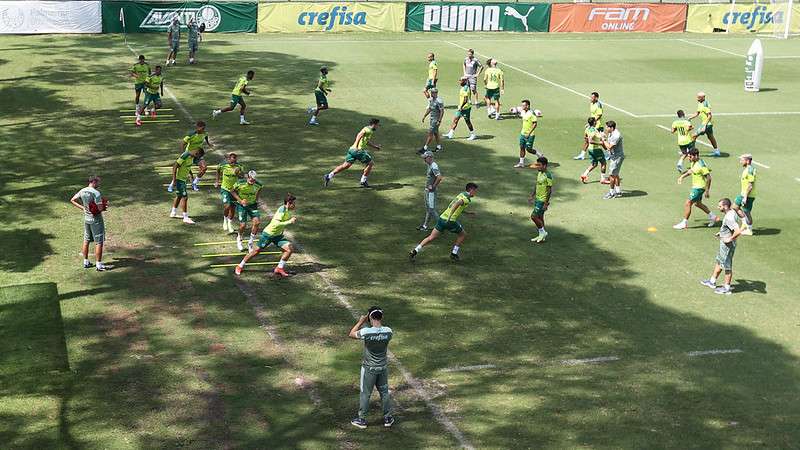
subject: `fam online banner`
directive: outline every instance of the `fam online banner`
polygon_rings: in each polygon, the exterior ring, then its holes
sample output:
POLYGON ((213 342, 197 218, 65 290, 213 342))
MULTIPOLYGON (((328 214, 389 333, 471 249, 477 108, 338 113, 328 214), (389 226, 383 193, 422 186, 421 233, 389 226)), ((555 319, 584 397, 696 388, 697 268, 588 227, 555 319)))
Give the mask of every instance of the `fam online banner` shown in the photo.
MULTIPOLYGON (((786 5, 773 5, 768 3, 756 4, 740 4, 690 5, 688 11, 687 32, 710 33, 716 31, 743 32, 771 32, 784 29, 787 20, 786 13, 786 5)), ((790 24, 790 32, 800 32, 800 5, 794 5, 792 11, 792 20, 790 24)))
POLYGON ((258 32, 324 32, 363 31, 378 32, 382 31, 403 32, 405 27, 405 3, 334 2, 328 3, 292 2, 290 3, 260 3, 258 11, 258 32))
POLYGON ((683 32, 686 25, 687 4, 608 3, 608 4, 598 3, 590 4, 554 4, 552 7, 549 32, 683 32))

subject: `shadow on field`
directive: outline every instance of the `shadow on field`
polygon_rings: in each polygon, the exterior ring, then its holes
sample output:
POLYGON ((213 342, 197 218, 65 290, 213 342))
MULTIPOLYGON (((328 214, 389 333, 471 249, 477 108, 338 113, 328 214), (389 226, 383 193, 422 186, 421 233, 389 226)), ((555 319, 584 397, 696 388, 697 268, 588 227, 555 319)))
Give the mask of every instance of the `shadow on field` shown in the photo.
POLYGON ((3 244, 5 253, 2 259, 0 259, 0 270, 11 272, 28 272, 39 266, 45 258, 53 255, 53 249, 48 241, 54 238, 53 234, 43 232, 38 229, 18 229, 14 230, 4 230, 0 231, 0 240, 3 244))
MULTIPOLYGON (((399 400, 397 429, 376 427, 377 409, 372 409, 370 428, 362 433, 347 425, 356 410, 361 343, 345 338, 353 320, 326 283, 331 279, 360 312, 377 303, 387 311, 387 324, 395 329, 394 352, 477 448, 650 447, 693 448, 764 447, 789 448, 799 440, 798 361, 783 348, 740 328, 654 305, 649 291, 626 281, 640 275, 616 253, 598 247, 590 228, 581 234, 567 232, 558 206, 583 195, 579 182, 555 170, 554 198, 546 217, 550 236, 545 244, 534 247, 526 200, 536 172, 511 170, 517 151, 487 152, 491 141, 451 142, 437 159, 445 177, 439 193, 439 211, 471 180, 482 186, 463 223, 469 235, 459 265, 449 262, 450 233, 423 251, 415 265, 407 262, 407 253, 424 235, 414 230, 424 214, 421 195, 426 166, 414 152, 425 131, 394 120, 376 105, 357 111, 338 109, 334 96, 316 128, 305 127, 305 110, 288 96, 302 94, 310 105, 318 67, 336 63, 238 47, 229 52, 224 41, 201 51, 201 71, 182 66, 167 71, 168 84, 195 118, 206 118, 213 107, 226 104, 234 79, 250 68, 256 71, 245 130, 231 113, 209 123, 209 132, 219 145, 208 158, 212 162, 225 151, 236 150, 247 167, 256 169, 264 181, 270 214, 287 190, 298 196, 297 223, 287 230, 308 250, 290 261, 288 268, 304 273, 306 256, 319 275, 272 282, 258 272, 241 276, 253 289, 270 322, 264 325, 232 281, 231 271, 210 269, 192 246, 199 234, 221 237, 218 221, 198 205, 219 204, 216 195, 190 194, 191 206, 210 218, 190 231, 176 224, 173 232, 156 229, 165 219, 140 208, 170 203, 151 165, 175 158, 181 133, 169 128, 135 130, 121 127, 116 115, 70 109, 71 114, 86 114, 84 127, 5 128, 0 136, 23 145, 37 139, 59 144, 61 170, 51 171, 49 162, 29 161, 23 151, 6 162, 21 171, 13 177, 45 175, 51 189, 9 195, 1 210, 7 219, 22 222, 46 219, 81 186, 89 172, 106 176, 102 189, 115 207, 154 227, 115 243, 114 257, 123 262, 118 270, 101 274, 75 269, 82 290, 62 297, 76 313, 64 320, 72 369, 71 379, 55 391, 60 398, 58 442, 41 442, 21 432, 4 441, 15 447, 87 447, 125 445, 146 448, 451 448, 457 446, 394 366, 391 382, 399 400), (321 176, 342 161, 353 137, 374 113, 382 120, 374 141, 384 144, 369 182, 392 189, 358 189, 359 166, 335 177, 335 189, 322 189, 321 176), (566 366, 560 360, 614 355, 621 360, 596 366, 566 366), (440 369, 471 364, 495 364, 499 369, 447 375, 440 369), (690 358, 686 351, 739 348, 743 353, 690 358)), ((131 63, 133 55, 121 46, 115 54, 120 64, 105 75, 107 84, 132 91, 117 73, 131 63)), ((109 40, 84 38, 84 61, 101 55, 109 40)), ((27 419, 11 412, 2 416, 22 429, 27 419)), ((46 97, 57 107, 66 107, 55 91, 46 97)), ((58 84, 61 73, 44 73, 52 85, 58 84)), ((131 107, 129 97, 113 109, 131 107)), ((137 41, 162 42, 163 35, 137 41)), ((147 48, 151 61, 161 56, 147 48)))

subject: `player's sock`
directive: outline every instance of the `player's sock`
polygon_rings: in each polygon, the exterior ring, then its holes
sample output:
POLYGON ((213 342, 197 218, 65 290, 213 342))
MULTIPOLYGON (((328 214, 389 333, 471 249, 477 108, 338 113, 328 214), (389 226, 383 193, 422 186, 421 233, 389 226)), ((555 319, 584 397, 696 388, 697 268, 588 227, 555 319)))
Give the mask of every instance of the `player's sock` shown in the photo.
POLYGON ((173 215, 176 215, 177 213, 177 208, 173 208, 175 207, 171 208, 171 213, 169 214, 173 215))
POLYGON ((251 244, 252 244, 256 236, 254 236, 256 235, 251 233, 249 239, 248 243, 251 244))
POLYGON ((90 265, 90 260, 86 258, 84 258, 83 262, 84 266, 86 266, 90 265))
POLYGON ((460 246, 458 245, 454 245, 452 250, 452 254, 458 254, 459 250, 460 250, 460 246))
POLYGON ((615 188, 610 188, 609 193, 609 194, 613 195, 615 192, 615 188))
POLYGON ((539 235, 542 235, 546 233, 545 229, 543 226, 542 228, 538 228, 538 231, 539 235))
POLYGON ((442 145, 441 144, 437 144, 436 147, 437 150, 441 150, 442 149, 442 145))
POLYGON ((709 281, 713 284, 716 284, 717 279, 715 277, 711 277, 710 279, 709 277, 709 281))
POLYGON ((328 175, 328 177, 329 179, 333 179, 336 174, 335 172, 331 171, 328 175))
POLYGON ((525 159, 524 157, 520 157, 519 160, 519 164, 520 164, 524 165, 525 163, 525 159))
POLYGON ((245 121, 245 116, 242 114, 240 114, 240 123, 246 122, 245 121))
POLYGON ((582 176, 585 177, 587 177, 589 173, 589 170, 587 169, 583 172, 582 176))
POLYGON ((421 252, 423 248, 421 244, 418 244, 415 248, 414 250, 419 253, 420 252, 421 252))
POLYGON ((730 290, 730 288, 731 288, 729 284, 724 284, 724 289, 726 290, 730 290))
POLYGON ((279 269, 283 269, 284 268, 286 264, 286 260, 282 258, 281 258, 277 266, 279 269))
POLYGON ((709 220, 713 220, 717 218, 716 217, 714 213, 710 212, 708 215, 709 220))
POLYGON ((102 262, 98 261, 97 261, 95 265, 97 269, 99 269, 103 268, 103 266, 102 262))
POLYGON ((424 151, 428 151, 428 146, 426 143, 423 147, 423 149, 424 151))
POLYGON ((184 219, 188 218, 188 212, 184 212, 183 211, 182 216, 184 219))
POLYGON ((360 183, 364 183, 367 182, 368 177, 366 175, 362 175, 361 178, 360 183))
POLYGON ((618 194, 622 192, 621 189, 622 188, 618 185, 614 187, 614 192, 618 194))
POLYGON ((240 268, 244 268, 245 264, 244 258, 238 265, 240 268))

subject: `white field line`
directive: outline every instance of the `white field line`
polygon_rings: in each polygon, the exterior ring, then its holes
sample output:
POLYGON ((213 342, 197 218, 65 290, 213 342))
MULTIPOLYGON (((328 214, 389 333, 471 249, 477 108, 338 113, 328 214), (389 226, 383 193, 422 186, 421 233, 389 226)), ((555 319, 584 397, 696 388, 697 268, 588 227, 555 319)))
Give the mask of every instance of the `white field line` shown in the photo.
MULTIPOLYGON (((778 115, 776 116, 785 115, 800 115, 800 111, 765 111, 763 112, 714 112, 713 116, 767 116, 778 115)), ((641 114, 637 116, 640 118, 668 118, 675 117, 675 113, 671 114, 641 114)))
MULTIPOLYGON (((768 169, 771 167, 769 166, 764 164, 753 160, 753 164, 763 168, 768 169)), ((698 143, 707 147, 712 148, 712 145, 703 141, 697 140, 696 139, 696 143, 698 143)), ((671 132, 671 128, 658 124, 656 126, 666 131, 671 132)))
POLYGON ((768 56, 764 58, 766 59, 800 59, 800 55, 788 55, 784 56, 768 56))
POLYGON ((679 39, 679 41, 692 45, 705 48, 724 53, 730 55, 742 58, 746 57, 746 55, 733 52, 716 47, 687 40, 685 39, 679 39))
POLYGON ((692 357, 723 354, 728 354, 743 353, 743 350, 739 349, 715 349, 713 350, 693 351, 685 353, 687 356, 692 357))
MULTIPOLYGON (((399 360, 392 351, 387 351, 389 358, 399 370, 405 381, 409 384, 419 397, 421 397, 437 422, 446 429, 462 448, 470 450, 476 449, 467 439, 461 431, 443 410, 438 406, 427 392, 424 387, 399 360)), ((340 304, 351 313, 352 317, 357 319, 360 317, 359 313, 352 305, 348 299, 324 271, 318 271, 317 274, 326 286, 327 290, 331 292, 340 304)), ((314 256, 307 252, 305 252, 309 259, 313 261, 318 261, 314 256)))
POLYGON ((474 371, 486 369, 493 369, 497 367, 496 365, 492 364, 479 364, 481 365, 457 366, 446 368, 439 370, 446 373, 455 372, 474 371))
POLYGON ((604 357, 599 357, 579 359, 568 359, 559 361, 559 365, 571 366, 589 364, 595 364, 607 362, 619 361, 621 358, 614 356, 602 356, 604 357))
MULTIPOLYGON (((507 63, 503 63, 503 65, 524 74, 543 82, 564 90, 586 99, 590 98, 589 96, 568 87, 544 78, 507 63)), ((603 102, 604 105, 612 109, 616 110, 634 118, 640 117, 628 111, 605 102, 603 102)), ((450 41, 443 41, 462 50, 467 50, 468 48, 450 41)), ((476 52, 477 55, 485 58, 489 56, 476 52)))

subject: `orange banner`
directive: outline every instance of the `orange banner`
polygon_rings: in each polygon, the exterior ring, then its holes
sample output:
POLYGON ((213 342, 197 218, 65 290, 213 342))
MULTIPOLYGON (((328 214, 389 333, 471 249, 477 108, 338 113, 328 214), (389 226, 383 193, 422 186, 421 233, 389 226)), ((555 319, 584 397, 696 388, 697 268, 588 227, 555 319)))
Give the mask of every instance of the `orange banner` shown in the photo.
POLYGON ((549 32, 684 32, 687 14, 687 4, 610 3, 608 4, 552 4, 549 32))

